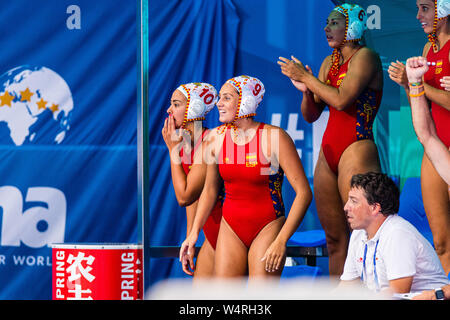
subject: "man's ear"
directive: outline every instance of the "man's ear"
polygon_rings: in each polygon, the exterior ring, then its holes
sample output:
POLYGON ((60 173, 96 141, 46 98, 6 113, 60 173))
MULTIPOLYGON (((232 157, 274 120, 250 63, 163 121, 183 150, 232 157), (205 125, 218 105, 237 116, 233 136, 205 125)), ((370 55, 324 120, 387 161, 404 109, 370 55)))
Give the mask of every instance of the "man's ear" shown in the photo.
POLYGON ((379 213, 383 213, 381 211, 381 205, 379 203, 375 203, 371 205, 370 205, 372 209, 372 213, 375 215, 379 213))

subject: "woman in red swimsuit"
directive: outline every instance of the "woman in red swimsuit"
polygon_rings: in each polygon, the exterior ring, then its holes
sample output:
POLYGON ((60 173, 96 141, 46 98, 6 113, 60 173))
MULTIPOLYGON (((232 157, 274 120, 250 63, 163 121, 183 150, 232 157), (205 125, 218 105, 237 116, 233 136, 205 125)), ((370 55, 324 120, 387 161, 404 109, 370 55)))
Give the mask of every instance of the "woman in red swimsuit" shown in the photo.
MULTIPOLYGON (((436 134, 448 149, 450 145, 450 93, 441 86, 441 79, 450 75, 450 23, 448 15, 450 14, 450 0, 416 0, 418 9, 417 18, 420 22, 424 31, 428 36, 429 41, 425 44, 422 55, 430 63, 429 68, 423 78, 423 83, 426 97, 430 104, 432 117, 436 127, 436 134)), ((421 182, 423 203, 433 237, 434 246, 447 275, 450 271, 450 196, 448 186, 435 169, 427 155, 424 152, 421 169, 421 182)), ((391 79, 404 87, 408 96, 410 90, 404 64, 398 61, 390 65, 388 71, 391 79)))
POLYGON ((312 194, 300 160, 293 141, 282 129, 266 124, 256 122, 253 117, 265 91, 263 84, 256 77, 240 76, 229 80, 222 86, 218 104, 219 120, 225 124, 211 131, 206 153, 209 157, 205 186, 202 192, 191 233, 184 242, 180 251, 180 260, 187 258, 192 262, 192 255, 199 231, 206 220, 223 181, 225 190, 225 198, 223 204, 223 216, 218 237, 215 258, 215 275, 221 277, 237 277, 247 275, 254 277, 280 276, 284 265, 287 241, 298 227, 306 212, 312 198, 312 194), (286 220, 281 191, 284 173, 296 192, 296 196, 286 220))
POLYGON ((380 166, 377 148, 374 142, 372 127, 381 101, 383 82, 382 66, 378 54, 359 43, 365 29, 366 13, 360 6, 345 4, 334 8, 328 17, 325 31, 328 43, 334 50, 332 55, 325 58, 321 66, 318 77, 314 77, 309 66, 304 67, 301 62, 294 57, 290 60, 280 57, 281 72, 290 78, 295 87, 303 92, 301 111, 306 121, 312 123, 319 118, 327 104, 330 110, 328 122, 322 141, 321 148, 314 174, 314 193, 319 220, 325 232, 329 256, 329 269, 330 275, 338 276, 342 274, 349 240, 349 231, 343 207, 347 200, 351 177, 355 174, 372 171, 379 172, 380 166))
MULTIPOLYGON (((200 147, 209 131, 201 125, 207 113, 212 109, 217 101, 217 93, 214 87, 206 83, 190 83, 179 86, 172 94, 170 106, 166 112, 170 115, 165 121, 162 134, 170 154, 172 179, 176 197, 180 206, 186 207, 187 221, 187 235, 190 232, 196 211, 198 200, 204 185, 206 174, 206 163, 202 162, 201 149, 200 147)), ((186 273, 195 277, 209 277, 213 275, 214 255, 221 217, 222 200, 218 199, 203 229, 205 236, 205 240, 198 254, 195 272, 185 268, 185 263, 182 268, 186 273)))

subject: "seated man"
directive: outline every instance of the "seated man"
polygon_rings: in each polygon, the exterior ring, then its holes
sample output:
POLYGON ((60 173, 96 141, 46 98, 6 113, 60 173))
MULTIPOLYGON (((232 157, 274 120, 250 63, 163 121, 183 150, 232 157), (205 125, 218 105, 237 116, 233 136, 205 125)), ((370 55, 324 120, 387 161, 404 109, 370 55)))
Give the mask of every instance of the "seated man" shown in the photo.
POLYGON ((399 204, 399 190, 391 179, 386 174, 369 172, 365 174, 359 174, 352 177, 348 200, 344 208, 349 225, 353 229, 343 273, 340 278, 342 283, 355 280, 361 281, 371 290, 378 292, 382 290, 390 290, 389 294, 398 293, 413 293, 442 287, 449 282, 436 253, 428 241, 408 222, 397 215, 399 204))

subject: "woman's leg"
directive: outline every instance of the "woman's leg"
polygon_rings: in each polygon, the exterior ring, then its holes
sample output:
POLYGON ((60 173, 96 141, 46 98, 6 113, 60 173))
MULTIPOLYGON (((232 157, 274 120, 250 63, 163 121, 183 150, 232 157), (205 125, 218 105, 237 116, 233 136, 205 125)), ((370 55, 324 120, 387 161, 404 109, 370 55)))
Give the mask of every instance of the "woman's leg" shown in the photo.
POLYGON ((260 261, 264 256, 265 252, 275 239, 283 226, 285 220, 284 216, 273 221, 268 224, 261 230, 253 241, 250 247, 248 255, 249 277, 251 279, 267 277, 280 277, 283 269, 286 257, 282 259, 279 269, 273 272, 267 272, 265 269, 266 261, 260 261))
POLYGON ((339 276, 342 274, 348 247, 349 235, 349 230, 344 211, 343 206, 338 187, 337 178, 335 174, 331 171, 321 149, 314 173, 314 196, 319 220, 325 232, 329 259, 329 270, 330 276, 339 276))
POLYGON ((227 223, 224 218, 222 218, 216 246, 214 265, 214 276, 223 278, 234 277, 241 277, 246 275, 248 262, 247 260, 248 250, 247 248, 227 223))
POLYGON ((347 202, 352 175, 370 172, 380 172, 381 170, 376 144, 371 140, 361 140, 353 143, 344 151, 340 159, 338 170, 339 169, 338 184, 343 205, 347 202))
POLYGON ((434 246, 446 274, 450 273, 450 210, 449 191, 448 186, 438 174, 428 157, 424 154, 422 162, 421 173, 421 180, 422 194, 424 207, 433 236, 434 246))
POLYGON ((205 278, 209 278, 213 276, 214 270, 214 257, 215 251, 207 239, 205 238, 204 242, 197 256, 196 265, 194 275, 194 279, 205 278))

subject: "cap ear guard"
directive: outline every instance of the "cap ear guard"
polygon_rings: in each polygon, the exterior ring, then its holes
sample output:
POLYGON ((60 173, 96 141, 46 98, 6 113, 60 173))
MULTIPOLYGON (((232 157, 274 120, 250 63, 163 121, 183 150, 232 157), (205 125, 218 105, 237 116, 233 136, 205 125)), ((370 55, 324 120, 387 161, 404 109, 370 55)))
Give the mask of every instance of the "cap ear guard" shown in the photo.
MULTIPOLYGON (((340 13, 345 16, 346 21, 345 36, 344 41, 340 44, 341 48, 345 43, 350 42, 358 42, 362 40, 364 32, 367 28, 366 21, 367 23, 367 15, 364 9, 358 5, 345 3, 336 7, 332 10, 340 13)), ((332 54, 332 62, 331 71, 332 75, 337 75, 339 67, 340 55, 339 49, 335 48, 332 54)))
POLYGON ((258 104, 255 98, 249 95, 247 95, 242 99, 240 108, 238 118, 241 117, 247 116, 247 117, 256 115, 256 109, 255 105, 257 106, 258 104))
POLYGON ((243 118, 257 115, 256 114, 256 110, 263 98, 265 91, 263 83, 258 79, 250 76, 243 75, 241 76, 235 77, 227 81, 235 87, 239 94, 238 108, 235 119, 243 118))
POLYGON ((236 125, 235 124, 236 120, 244 118, 251 117, 256 115, 256 110, 263 98, 265 91, 264 84, 257 78, 245 75, 241 75, 230 79, 225 82, 232 85, 237 91, 239 95, 238 104, 237 110, 233 122, 225 124, 221 126, 222 128, 219 133, 225 132, 225 129, 229 127, 236 129, 236 125))
POLYGON ((207 83, 198 83, 191 83, 180 85, 177 89, 185 95, 187 99, 186 109, 182 127, 184 127, 187 122, 204 120, 207 113, 214 107, 217 102, 218 98, 216 89, 211 85, 207 83))
POLYGON ((204 105, 200 99, 195 95, 191 93, 191 99, 188 110, 187 115, 187 119, 190 119, 201 118, 204 113, 204 105))
POLYGON ((436 9, 437 19, 441 19, 446 18, 449 14, 450 16, 450 0, 437 0, 436 2, 435 0, 435 5, 436 9))

